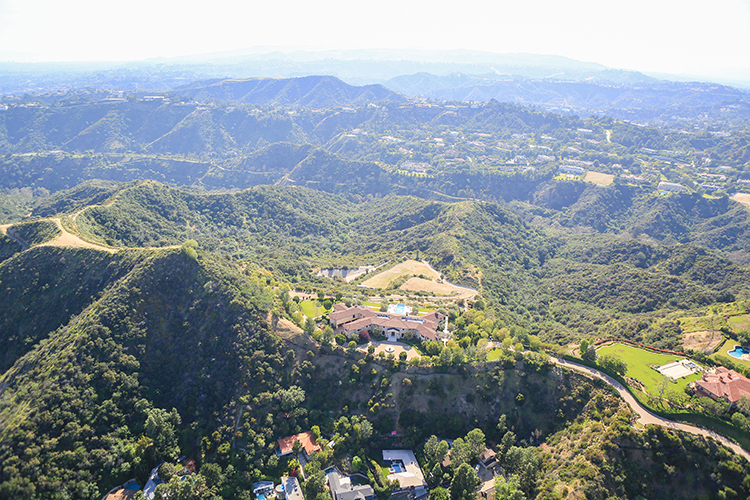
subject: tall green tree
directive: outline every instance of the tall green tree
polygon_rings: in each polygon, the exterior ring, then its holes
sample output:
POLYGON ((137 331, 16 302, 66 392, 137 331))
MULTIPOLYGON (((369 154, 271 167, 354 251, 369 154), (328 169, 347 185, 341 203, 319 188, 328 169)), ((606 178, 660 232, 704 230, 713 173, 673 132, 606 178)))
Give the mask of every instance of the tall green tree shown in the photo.
POLYGON ((464 463, 457 468, 450 486, 450 496, 451 500, 476 500, 477 496, 477 489, 481 483, 476 471, 468 463, 464 463))

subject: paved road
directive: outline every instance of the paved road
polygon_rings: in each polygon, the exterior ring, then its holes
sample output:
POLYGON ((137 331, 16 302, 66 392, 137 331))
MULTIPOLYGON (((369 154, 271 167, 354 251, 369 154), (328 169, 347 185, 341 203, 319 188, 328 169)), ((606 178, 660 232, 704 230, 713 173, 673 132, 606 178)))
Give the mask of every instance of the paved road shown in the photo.
POLYGON ((599 370, 551 356, 550 359, 560 366, 575 370, 603 380, 612 385, 636 413, 639 417, 638 422, 645 425, 650 424, 660 425, 665 427, 679 430, 696 435, 713 438, 729 448, 737 454, 750 461, 750 453, 735 443, 715 432, 698 427, 677 422, 655 415, 642 406, 628 390, 615 379, 599 370))

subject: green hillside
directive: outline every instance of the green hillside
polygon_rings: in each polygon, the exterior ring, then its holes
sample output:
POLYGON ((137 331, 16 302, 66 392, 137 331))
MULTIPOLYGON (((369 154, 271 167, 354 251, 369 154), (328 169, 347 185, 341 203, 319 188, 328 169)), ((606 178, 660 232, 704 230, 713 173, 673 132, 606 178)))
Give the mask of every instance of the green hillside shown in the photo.
MULTIPOLYGON (((603 117, 580 118, 504 103, 381 101, 382 87, 352 88, 328 77, 292 80, 246 79, 201 82, 158 97, 125 92, 115 101, 99 93, 39 97, 39 103, 13 103, 0 113, 0 494, 0 499, 98 499, 131 477, 142 487, 152 469, 165 459, 165 478, 180 454, 196 461, 199 473, 160 488, 156 498, 252 499, 252 484, 291 473, 298 463, 274 453, 276 439, 313 429, 323 450, 307 466, 303 487, 307 500, 327 500, 324 470, 335 464, 348 472, 357 464, 379 500, 388 500, 393 486, 382 477, 381 449, 414 449, 436 499, 463 474, 472 474, 485 443, 493 448, 515 499, 745 498, 750 494, 750 465, 715 441, 663 427, 637 425, 635 413, 606 384, 562 369, 549 355, 576 352, 580 341, 615 336, 667 349, 682 350, 686 332, 700 342, 742 343, 750 286, 750 180, 745 132, 658 129, 603 117), (396 303, 439 314, 451 340, 423 341, 407 331, 403 352, 368 343, 383 331, 347 337, 333 329, 327 312, 338 302, 383 308, 396 303), (413 266, 377 289, 363 276, 348 282, 317 275, 320 270, 375 266, 377 272, 413 266), (449 468, 429 449, 432 435, 455 440, 449 468), (448 295, 455 285, 473 289, 461 297, 448 295)), ((747 408, 671 390, 668 401, 642 395, 652 407, 746 440, 750 427, 747 408)), ((695 360, 727 362, 723 357, 697 354, 695 360)))

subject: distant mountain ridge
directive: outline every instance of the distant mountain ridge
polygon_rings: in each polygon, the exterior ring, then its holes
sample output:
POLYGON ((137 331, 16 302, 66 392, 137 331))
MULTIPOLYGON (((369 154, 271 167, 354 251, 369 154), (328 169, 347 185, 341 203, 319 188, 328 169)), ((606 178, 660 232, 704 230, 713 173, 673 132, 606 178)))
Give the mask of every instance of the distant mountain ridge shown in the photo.
POLYGON ((403 96, 378 84, 362 86, 352 86, 332 76, 307 76, 299 78, 238 78, 197 82, 176 88, 175 91, 183 95, 199 100, 218 99, 256 105, 291 106, 316 107, 320 108, 346 106, 359 106, 374 102, 392 101, 397 102, 407 102, 403 96))
POLYGON ((399 76, 384 83, 386 87, 408 96, 418 95, 430 99, 456 101, 497 101, 539 106, 553 110, 569 110, 580 114, 603 113, 617 118, 661 124, 675 122, 701 115, 714 117, 730 115, 745 119, 750 117, 750 93, 723 85, 695 82, 644 81, 638 78, 628 81, 629 72, 602 71, 602 79, 592 79, 588 81, 576 81, 563 75, 541 79, 534 79, 495 74, 473 75, 456 73, 443 76, 426 73, 399 76), (606 82, 606 74, 621 74, 611 79, 622 83, 606 82))

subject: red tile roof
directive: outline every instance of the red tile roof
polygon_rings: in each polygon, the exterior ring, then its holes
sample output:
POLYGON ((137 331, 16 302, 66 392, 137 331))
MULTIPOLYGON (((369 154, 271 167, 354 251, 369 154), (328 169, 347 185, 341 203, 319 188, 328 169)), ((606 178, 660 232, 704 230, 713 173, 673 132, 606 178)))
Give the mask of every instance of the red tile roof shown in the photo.
POLYGON ((366 307, 359 306, 331 313, 329 317, 336 328, 341 327, 348 335, 377 327, 387 330, 394 329, 402 331, 413 330, 426 340, 436 340, 440 320, 445 316, 437 312, 418 317, 389 313, 376 312, 366 307))
POLYGON ((733 370, 728 369, 724 367, 718 367, 712 373, 704 372, 702 379, 695 383, 696 390, 710 397, 717 398, 725 398, 732 403, 736 402, 743 396, 750 396, 750 379, 743 376, 733 370))
POLYGON ((320 446, 316 443, 313 435, 311 431, 307 431, 299 434, 282 438, 277 441, 281 456, 283 456, 293 452, 293 446, 295 441, 299 441, 309 457, 313 453, 321 450, 320 446))

